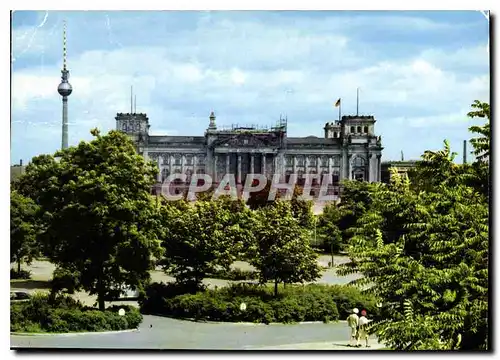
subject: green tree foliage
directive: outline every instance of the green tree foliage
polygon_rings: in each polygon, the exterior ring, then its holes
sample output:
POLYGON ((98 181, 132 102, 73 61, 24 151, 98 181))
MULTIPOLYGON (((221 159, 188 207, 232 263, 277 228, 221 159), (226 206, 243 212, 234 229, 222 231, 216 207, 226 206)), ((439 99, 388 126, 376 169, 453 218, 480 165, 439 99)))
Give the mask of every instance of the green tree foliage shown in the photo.
POLYGON ((370 207, 357 222, 349 249, 352 262, 343 266, 339 273, 344 274, 359 271, 365 276, 354 283, 371 287, 368 290, 383 300, 382 320, 373 325, 372 330, 390 347, 397 350, 454 349, 471 350, 488 348, 488 225, 489 217, 488 197, 476 186, 471 186, 470 177, 477 170, 476 165, 458 165, 453 163, 453 155, 447 143, 442 151, 425 153, 417 166, 417 173, 412 182, 406 177, 402 178, 395 173, 391 184, 378 187, 372 193, 370 207))
POLYGON ((314 226, 314 216, 312 210, 313 203, 311 200, 307 200, 300 198, 303 194, 303 188, 298 185, 295 185, 294 190, 291 201, 292 213, 294 217, 298 220, 300 225, 305 228, 310 229, 314 226))
POLYGON ((251 231, 252 213, 241 200, 233 200, 225 196, 209 201, 198 201, 183 209, 167 203, 163 210, 163 221, 166 229, 163 245, 166 251, 163 263, 167 272, 175 276, 177 281, 181 283, 191 283, 200 287, 202 281, 208 274, 216 272, 220 267, 228 271, 230 266, 243 252, 245 244, 251 243, 251 231))
POLYGON ((39 212, 39 208, 31 199, 20 194, 16 191, 11 191, 10 208, 10 262, 17 262, 17 272, 21 273, 21 263, 25 263, 30 264, 34 257, 40 254, 40 247, 36 240, 40 230, 40 224, 38 220, 39 212))
MULTIPOLYGON (((272 184, 272 180, 267 180, 267 184, 262 190, 255 192, 251 192, 247 201, 247 205, 253 210, 256 210, 263 207, 270 205, 275 201, 269 201, 269 195, 271 188, 272 184)), ((277 191, 275 199, 279 199, 279 194, 277 191)))
POLYGON ((157 172, 155 165, 136 153, 132 142, 125 134, 113 131, 102 137, 95 128, 92 132, 95 139, 56 153, 57 159, 47 154, 34 159, 16 185, 21 193, 31 197, 39 204, 44 212, 44 221, 47 227, 44 237, 50 259, 61 271, 70 271, 78 280, 74 282, 78 287, 98 296, 99 309, 104 310, 104 299, 108 296, 115 297, 123 285, 140 288, 150 279, 149 271, 154 267, 154 258, 160 257, 162 249, 158 235, 162 232, 157 201, 149 194, 157 172))
POLYGON ((340 219, 338 223, 338 226, 342 233, 342 243, 347 244, 352 235, 350 229, 354 227, 357 220, 363 216, 369 208, 373 200, 372 198, 374 190, 380 185, 379 184, 352 180, 344 180, 342 184, 341 201, 337 208, 340 210, 340 219))
POLYGON ((332 254, 337 253, 342 250, 343 245, 342 240, 342 232, 339 227, 340 222, 342 214, 336 203, 330 203, 324 207, 323 211, 318 217, 317 222, 317 235, 322 242, 326 248, 330 250, 332 254))
POLYGON ((480 118, 486 118, 486 123, 481 126, 473 126, 468 129, 473 133, 481 135, 470 140, 474 148, 474 153, 479 161, 485 161, 489 159, 490 151, 490 141, 491 137, 490 128, 490 105, 486 103, 475 100, 475 102, 470 106, 474 109, 467 114, 471 118, 479 117, 480 118))
POLYGON ((248 250, 252 254, 250 262, 259 272, 259 277, 261 284, 272 280, 275 285, 275 295, 277 295, 279 283, 299 283, 316 280, 320 275, 320 271, 317 261, 317 255, 309 244, 309 232, 301 226, 298 220, 294 217, 291 204, 287 201, 276 201, 272 206, 264 207, 257 211, 256 216, 257 221, 254 228, 255 244, 248 250))

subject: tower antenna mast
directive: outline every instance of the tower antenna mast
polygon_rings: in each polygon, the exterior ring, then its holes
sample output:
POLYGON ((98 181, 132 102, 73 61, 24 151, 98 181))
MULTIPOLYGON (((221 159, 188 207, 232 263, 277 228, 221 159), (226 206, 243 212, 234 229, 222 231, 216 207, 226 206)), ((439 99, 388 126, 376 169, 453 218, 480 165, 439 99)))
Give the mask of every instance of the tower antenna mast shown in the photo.
POLYGON ((72 87, 68 81, 69 77, 69 70, 67 70, 67 50, 66 27, 66 20, 63 23, 63 68, 61 71, 61 82, 58 87, 58 92, 62 97, 62 103, 63 107, 62 112, 62 142, 61 147, 64 151, 64 149, 68 148, 68 98, 72 91, 72 87))

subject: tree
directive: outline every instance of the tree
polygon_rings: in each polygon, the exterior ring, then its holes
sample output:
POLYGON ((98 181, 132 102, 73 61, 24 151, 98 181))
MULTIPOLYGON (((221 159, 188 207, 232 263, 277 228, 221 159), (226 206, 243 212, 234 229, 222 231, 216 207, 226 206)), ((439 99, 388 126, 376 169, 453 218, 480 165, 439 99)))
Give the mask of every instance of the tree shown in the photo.
POLYGON ((309 244, 309 235, 307 230, 302 227, 294 216, 290 202, 276 201, 272 206, 264 207, 256 212, 256 225, 254 230, 255 242, 250 251, 253 255, 250 262, 258 271, 260 282, 273 281, 275 286, 274 293, 277 297, 279 283, 291 283, 313 281, 320 276, 320 270, 317 260, 317 255, 309 244))
POLYGON ((342 243, 347 244, 352 236, 350 229, 352 229, 355 225, 357 220, 363 216, 369 208, 373 200, 372 196, 374 192, 380 184, 350 180, 343 180, 342 185, 341 200, 338 206, 340 213, 340 218, 338 222, 338 226, 342 234, 342 243))
POLYGON ((383 300, 383 318, 372 327, 378 337, 396 350, 457 349, 467 350, 488 348, 488 229, 489 217, 488 197, 477 184, 487 181, 487 177, 477 176, 473 187, 470 180, 480 159, 472 165, 455 165, 450 148, 445 141, 445 150, 424 153, 422 161, 417 164, 417 177, 412 177, 413 185, 408 178, 401 178, 395 173, 391 184, 374 188, 371 206, 357 222, 349 249, 352 262, 341 267, 340 274, 347 274, 355 271, 363 273, 363 278, 353 282, 359 285, 370 286, 369 290, 383 300))
POLYGON ((294 190, 291 201, 292 213, 294 217, 298 220, 300 225, 307 229, 311 229, 314 224, 314 218, 312 210, 313 201, 309 200, 305 200, 300 198, 303 194, 303 188, 295 184, 294 190))
POLYGON ((21 270, 21 263, 24 262, 30 264, 34 257, 40 254, 40 247, 36 240, 40 230, 40 225, 38 221, 39 212, 39 208, 31 199, 20 194, 16 191, 11 191, 10 220, 10 262, 17 262, 17 268, 18 274, 21 270))
POLYGON ((35 158, 17 184, 19 191, 32 197, 42 208, 46 225, 44 237, 50 259, 60 271, 71 271, 77 279, 76 284, 91 294, 97 294, 99 309, 104 311, 106 298, 116 296, 124 285, 141 289, 150 278, 149 271, 154 268, 154 258, 161 256, 162 248, 158 237, 162 232, 158 203, 150 193, 158 170, 152 162, 146 162, 142 156, 136 154, 133 143, 126 135, 113 130, 103 137, 96 128, 91 133, 96 139, 56 153, 57 161, 53 156, 45 155, 35 158))
POLYGON ((184 210, 171 206, 165 207, 163 211, 163 221, 167 229, 163 242, 165 250, 165 258, 163 263, 167 271, 175 276, 177 281, 183 283, 191 283, 198 287, 207 274, 214 273, 217 268, 221 267, 227 270, 243 251, 245 243, 250 243, 252 214, 242 201, 231 199, 224 196, 217 199, 208 201, 198 201, 184 210))
POLYGON ((490 126, 490 106, 488 103, 480 102, 479 100, 475 100, 471 107, 474 109, 467 114, 471 118, 479 117, 480 118, 486 118, 487 120, 485 124, 481 126, 473 126, 468 129, 473 133, 481 135, 470 140, 474 148, 474 153, 479 161, 485 161, 489 160, 490 150, 490 141, 491 137, 490 126))
POLYGON ((269 194, 271 190, 272 184, 272 180, 267 180, 266 186, 262 190, 250 193, 247 201, 247 205, 253 210, 256 210, 266 206, 270 205, 277 199, 279 199, 279 192, 276 192, 275 200, 269 200, 269 194))
POLYGON ((325 206, 322 213, 318 217, 317 232, 318 236, 322 241, 326 248, 330 250, 332 258, 331 263, 333 267, 333 257, 334 253, 338 253, 342 249, 343 245, 342 240, 342 232, 339 227, 339 223, 341 219, 341 212, 338 207, 336 203, 332 203, 325 206))

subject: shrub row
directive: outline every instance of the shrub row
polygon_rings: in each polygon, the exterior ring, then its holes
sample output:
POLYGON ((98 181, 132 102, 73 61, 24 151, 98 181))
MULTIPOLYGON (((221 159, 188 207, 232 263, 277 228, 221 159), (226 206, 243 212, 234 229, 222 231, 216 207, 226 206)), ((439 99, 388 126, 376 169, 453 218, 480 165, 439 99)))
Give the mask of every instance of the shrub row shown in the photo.
POLYGON ((373 318, 378 314, 375 300, 372 296, 363 294, 357 289, 352 287, 336 285, 330 286, 313 284, 305 286, 295 285, 287 285, 275 298, 271 287, 252 284, 237 284, 213 290, 196 290, 171 284, 167 285, 154 283, 146 291, 139 301, 143 313, 151 313, 180 318, 193 318, 198 320, 269 323, 274 322, 288 323, 306 321, 333 321, 347 318, 352 308, 356 307, 366 309, 373 318), (240 310, 241 303, 246 304, 246 309, 240 310))
POLYGON ((258 278, 258 272, 250 270, 243 270, 236 268, 228 270, 223 269, 217 270, 212 273, 207 275, 207 277, 211 278, 229 280, 235 281, 248 280, 254 280, 258 278))
POLYGON ((12 268, 10 270, 10 279, 31 279, 31 275, 32 275, 31 271, 21 269, 19 272, 16 269, 12 268))
POLYGON ((59 333, 72 332, 84 332, 121 330, 137 328, 143 319, 138 309, 131 306, 112 306, 102 312, 90 307, 85 307, 79 302, 67 296, 59 296, 52 300, 47 294, 33 296, 29 301, 20 303, 11 303, 11 331, 16 332, 55 332, 59 333), (121 307, 126 311, 124 316, 119 316, 118 311, 121 307))

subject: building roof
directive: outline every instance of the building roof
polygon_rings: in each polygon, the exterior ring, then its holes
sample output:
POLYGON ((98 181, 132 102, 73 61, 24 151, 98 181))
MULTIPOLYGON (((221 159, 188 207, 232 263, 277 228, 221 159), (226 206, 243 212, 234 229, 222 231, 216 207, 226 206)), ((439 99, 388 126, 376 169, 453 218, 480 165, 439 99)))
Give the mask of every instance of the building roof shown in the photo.
POLYGON ((205 144, 206 140, 204 136, 170 136, 166 135, 168 136, 149 136, 149 143, 168 143, 177 144, 182 143, 201 144, 205 144))
POLYGON ((306 137, 287 137, 286 140, 287 144, 319 144, 330 145, 335 144, 337 143, 339 139, 327 138, 322 138, 314 136, 310 136, 306 137))

